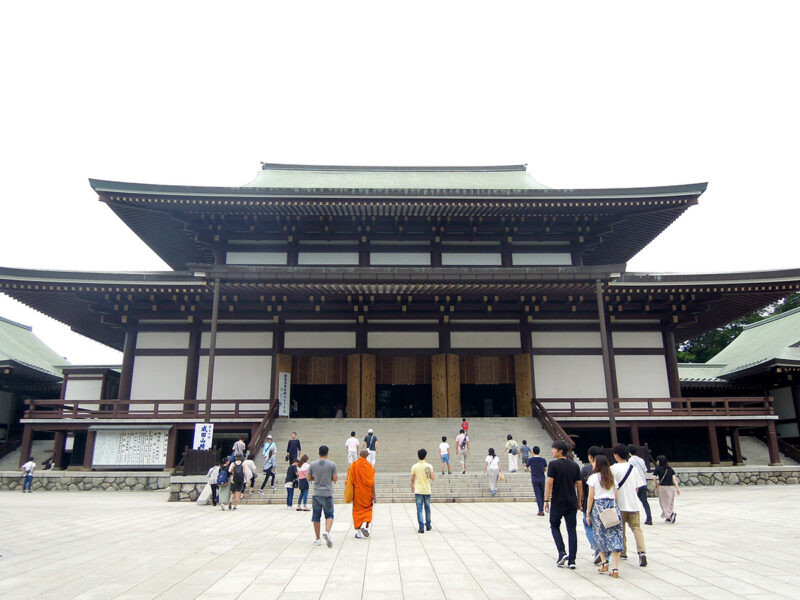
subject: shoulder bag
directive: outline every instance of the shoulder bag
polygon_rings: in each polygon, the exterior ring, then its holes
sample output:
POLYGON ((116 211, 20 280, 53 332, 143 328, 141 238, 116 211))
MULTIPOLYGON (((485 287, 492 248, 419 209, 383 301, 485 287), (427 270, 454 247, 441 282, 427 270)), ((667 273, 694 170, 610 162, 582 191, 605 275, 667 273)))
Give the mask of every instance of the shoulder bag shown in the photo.
POLYGON ((604 529, 608 529, 619 525, 621 521, 615 504, 615 506, 607 508, 599 512, 599 517, 604 529))

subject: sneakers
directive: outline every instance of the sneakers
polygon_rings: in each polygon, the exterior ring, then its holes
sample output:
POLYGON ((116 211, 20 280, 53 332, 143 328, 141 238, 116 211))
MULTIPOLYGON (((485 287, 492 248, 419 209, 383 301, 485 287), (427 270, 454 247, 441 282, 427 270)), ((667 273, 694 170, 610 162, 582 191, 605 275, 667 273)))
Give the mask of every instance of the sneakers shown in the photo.
POLYGON ((288 510, 292 510, 293 508, 293 506, 289 505, 287 507, 288 510))
POLYGON ((651 520, 647 520, 643 523, 646 525, 651 525, 652 527, 653 523, 651 520))
POLYGON ((674 524, 676 520, 677 514, 678 513, 673 512, 668 521, 669 523, 674 524))
POLYGON ((639 553, 639 566, 642 567, 646 567, 647 565, 647 560, 646 555, 644 552, 640 552, 642 553, 639 553))
POLYGON ((261 489, 257 492, 262 495, 264 494, 264 493, 263 489, 261 489))
MULTIPOLYGON (((366 522, 361 524, 360 529, 360 534, 367 538, 370 536, 368 529, 367 524, 366 522)), ((356 535, 358 536, 356 537, 362 537, 360 536, 356 535)))
POLYGON ((558 567, 562 567, 566 564, 568 559, 568 555, 564 553, 559 553, 556 563, 558 567))
POLYGON ((462 474, 465 474, 466 472, 466 470, 462 470, 462 474))
POLYGON ((329 533, 327 532, 323 532, 322 535, 328 548, 330 548, 333 546, 333 542, 331 537, 329 533))
POLYGON ((537 516, 545 516, 545 513, 542 511, 541 511, 537 513, 537 516))
POLYGON ((315 539, 313 543, 314 546, 321 546, 321 540, 319 539, 315 539))
POLYGON ((424 534, 425 531, 424 528, 420 527, 418 530, 419 535, 420 534, 424 534))
POLYGON ((354 536, 357 539, 361 539, 365 536, 362 536, 361 531, 357 531, 354 536))
POLYGON ((491 495, 493 498, 496 494, 496 490, 491 490, 491 495))
POLYGON ((620 558, 623 559, 627 560, 628 557, 626 553, 620 553, 620 558))
POLYGON ((568 561, 568 568, 572 570, 574 570, 576 569, 576 565, 574 561, 570 561, 569 563, 568 561))
POLYGON ((296 509, 296 511, 303 511, 302 507, 298 505, 296 509))
POLYGON ((432 530, 432 526, 430 525, 426 525, 426 531, 430 531, 432 530))

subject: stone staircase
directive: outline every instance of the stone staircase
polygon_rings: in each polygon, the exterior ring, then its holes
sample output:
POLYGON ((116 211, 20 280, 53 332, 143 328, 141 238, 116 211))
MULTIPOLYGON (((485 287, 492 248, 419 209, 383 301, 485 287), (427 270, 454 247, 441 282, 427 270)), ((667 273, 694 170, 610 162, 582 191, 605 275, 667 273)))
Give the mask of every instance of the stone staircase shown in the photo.
MULTIPOLYGON (((246 503, 285 503, 286 494, 283 485, 287 464, 283 459, 290 432, 297 431, 303 450, 313 462, 317 457, 319 445, 329 445, 329 459, 337 463, 341 480, 335 487, 334 500, 342 503, 347 460, 344 442, 353 430, 362 441, 370 427, 375 430, 380 450, 376 462, 376 490, 379 502, 407 502, 414 499, 410 488, 410 468, 417 460, 417 449, 428 449, 428 462, 433 465, 437 479, 432 484, 432 502, 504 501, 529 501, 533 499, 530 477, 520 464, 520 471, 512 474, 507 471, 507 455, 500 455, 508 434, 512 434, 519 444, 525 439, 529 446, 539 445, 543 456, 549 459, 552 441, 535 418, 470 418, 470 442, 472 451, 467 461, 467 474, 462 474, 455 452, 455 438, 459 431, 461 420, 452 418, 432 419, 387 419, 281 419, 276 421, 271 432, 278 448, 278 473, 274 492, 267 488, 264 494, 246 494, 246 503), (506 478, 500 485, 496 498, 491 497, 487 479, 483 472, 484 459, 490 446, 501 456, 501 467, 506 478), (451 475, 441 476, 438 448, 442 435, 446 435, 451 446, 451 475)), ((263 479, 263 457, 260 448, 256 457, 259 473, 256 490, 263 479)))

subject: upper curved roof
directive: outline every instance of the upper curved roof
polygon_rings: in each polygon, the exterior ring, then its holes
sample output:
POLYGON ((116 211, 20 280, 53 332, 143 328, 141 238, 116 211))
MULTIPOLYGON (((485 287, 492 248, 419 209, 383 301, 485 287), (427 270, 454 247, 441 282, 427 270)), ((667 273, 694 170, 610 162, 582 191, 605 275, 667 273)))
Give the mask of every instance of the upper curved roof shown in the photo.
POLYGON ((243 186, 249 188, 289 188, 312 189, 339 188, 384 189, 548 189, 529 175, 524 165, 432 167, 392 166, 347 166, 262 163, 262 170, 258 172, 255 179, 243 186))

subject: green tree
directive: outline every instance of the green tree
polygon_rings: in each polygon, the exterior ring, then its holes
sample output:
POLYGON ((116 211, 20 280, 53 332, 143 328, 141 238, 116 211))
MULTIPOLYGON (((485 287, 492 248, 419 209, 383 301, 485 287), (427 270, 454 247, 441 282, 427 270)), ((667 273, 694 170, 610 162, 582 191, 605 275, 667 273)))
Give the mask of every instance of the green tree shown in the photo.
POLYGON ((677 345, 677 354, 678 362, 684 363, 688 362, 703 363, 707 362, 734 340, 741 332, 744 325, 756 322, 775 315, 800 307, 800 293, 795 293, 780 300, 762 309, 723 326, 714 329, 677 345))

